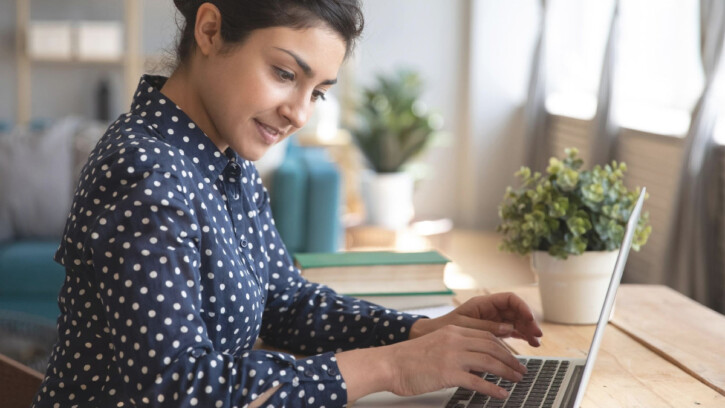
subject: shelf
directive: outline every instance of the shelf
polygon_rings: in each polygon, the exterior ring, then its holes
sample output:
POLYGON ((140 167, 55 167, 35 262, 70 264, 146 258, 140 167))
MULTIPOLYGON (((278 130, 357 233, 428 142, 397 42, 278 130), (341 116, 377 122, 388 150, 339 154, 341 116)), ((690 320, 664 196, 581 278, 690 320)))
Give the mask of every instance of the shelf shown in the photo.
POLYGON ((31 109, 31 69, 34 64, 48 65, 59 64, 72 67, 83 66, 110 66, 122 68, 124 79, 124 95, 129 98, 132 96, 143 70, 144 60, 152 59, 156 56, 141 56, 140 32, 141 28, 142 14, 141 0, 124 0, 124 15, 121 20, 123 27, 124 45, 123 52, 119 57, 107 58, 93 58, 87 59, 76 56, 57 58, 48 58, 33 56, 29 54, 26 42, 29 36, 29 28, 31 24, 30 7, 31 0, 16 0, 17 5, 16 30, 17 86, 17 108, 16 123, 21 124, 27 124, 32 116, 31 109))
POLYGON ((119 65, 125 63, 125 58, 121 57, 116 59, 81 59, 75 58, 71 59, 47 58, 31 57, 29 55, 28 60, 33 63, 46 64, 57 64, 80 65, 86 64, 93 65, 119 65))

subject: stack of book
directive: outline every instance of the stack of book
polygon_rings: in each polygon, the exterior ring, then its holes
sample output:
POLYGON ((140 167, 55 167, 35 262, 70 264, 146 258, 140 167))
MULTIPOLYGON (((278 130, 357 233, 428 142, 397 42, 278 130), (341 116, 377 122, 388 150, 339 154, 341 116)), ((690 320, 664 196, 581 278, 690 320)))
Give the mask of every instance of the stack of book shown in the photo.
POLYGON ((444 284, 444 269, 449 260, 436 251, 420 252, 398 252, 376 251, 372 252, 306 253, 295 254, 295 260, 297 266, 308 281, 321 283, 330 287, 338 293, 348 295, 390 308, 400 310, 405 310, 452 304, 453 292, 444 284))

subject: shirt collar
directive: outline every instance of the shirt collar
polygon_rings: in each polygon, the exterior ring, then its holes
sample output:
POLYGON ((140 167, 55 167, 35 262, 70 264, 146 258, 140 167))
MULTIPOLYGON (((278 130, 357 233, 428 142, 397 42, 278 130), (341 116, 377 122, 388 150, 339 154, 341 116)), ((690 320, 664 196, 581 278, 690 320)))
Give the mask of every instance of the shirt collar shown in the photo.
POLYGON ((206 177, 213 182, 218 178, 226 166, 231 162, 243 162, 242 158, 229 147, 225 152, 220 151, 207 135, 195 124, 193 120, 174 103, 160 91, 168 78, 163 76, 142 75, 131 106, 131 113, 140 116, 161 139, 187 153, 194 152, 191 160, 206 177))

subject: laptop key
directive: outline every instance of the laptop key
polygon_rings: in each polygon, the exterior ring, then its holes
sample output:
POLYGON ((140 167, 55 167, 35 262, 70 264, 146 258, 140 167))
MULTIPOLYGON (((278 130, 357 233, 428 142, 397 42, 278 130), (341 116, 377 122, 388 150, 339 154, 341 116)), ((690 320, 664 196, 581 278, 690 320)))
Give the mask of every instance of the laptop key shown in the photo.
POLYGON ((476 392, 471 400, 471 403, 480 403, 484 404, 491 398, 487 395, 483 394, 481 394, 477 392, 477 394, 476 392))

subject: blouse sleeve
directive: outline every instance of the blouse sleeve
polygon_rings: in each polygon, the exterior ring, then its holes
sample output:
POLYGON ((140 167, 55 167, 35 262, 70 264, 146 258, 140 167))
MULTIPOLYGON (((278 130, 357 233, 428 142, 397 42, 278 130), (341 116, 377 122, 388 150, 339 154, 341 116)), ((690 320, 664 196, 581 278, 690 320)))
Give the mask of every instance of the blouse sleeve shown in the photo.
POLYGON ((203 287, 200 283, 200 256, 197 245, 202 234, 197 223, 193 206, 186 198, 184 184, 176 173, 156 168, 144 170, 125 164, 108 169, 105 175, 117 189, 103 189, 104 193, 116 197, 113 204, 94 216, 86 235, 84 258, 75 260, 75 264, 88 274, 89 287, 95 287, 107 325, 104 330, 110 341, 115 364, 125 383, 125 394, 135 396, 135 404, 162 407, 242 407, 268 389, 279 386, 278 390, 264 406, 318 406, 314 399, 319 396, 345 404, 346 393, 332 352, 297 361, 289 354, 256 350, 235 355, 215 350, 200 312, 203 287))
POLYGON ((338 294, 326 286, 306 281, 295 266, 276 229, 271 211, 269 194, 256 175, 257 185, 257 205, 269 259, 269 296, 265 307, 261 337, 268 344, 308 354, 384 345, 407 340, 411 325, 421 317, 392 310, 361 300, 338 294))

